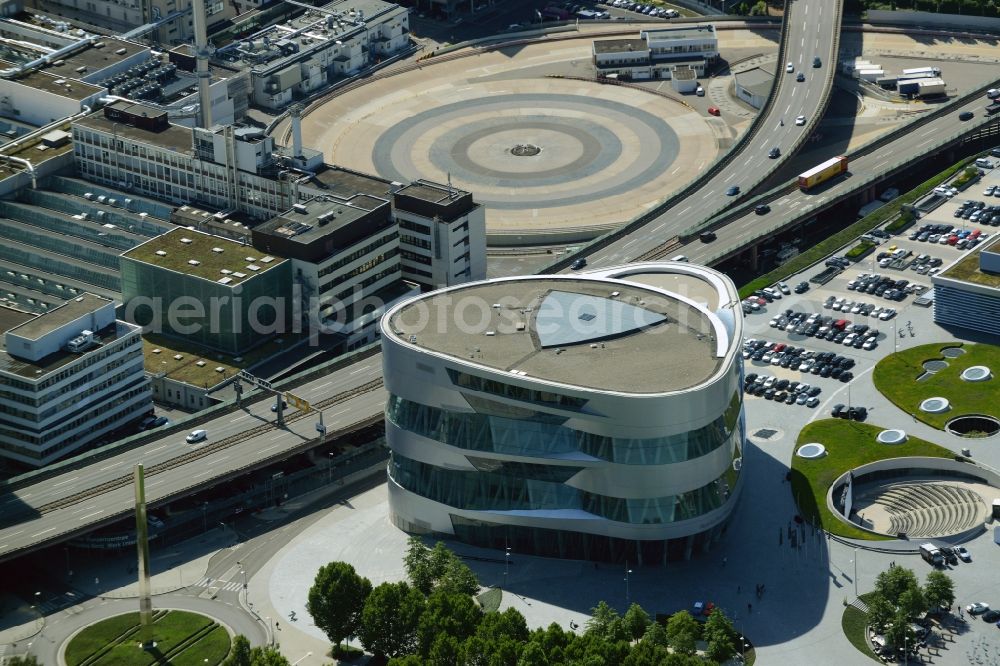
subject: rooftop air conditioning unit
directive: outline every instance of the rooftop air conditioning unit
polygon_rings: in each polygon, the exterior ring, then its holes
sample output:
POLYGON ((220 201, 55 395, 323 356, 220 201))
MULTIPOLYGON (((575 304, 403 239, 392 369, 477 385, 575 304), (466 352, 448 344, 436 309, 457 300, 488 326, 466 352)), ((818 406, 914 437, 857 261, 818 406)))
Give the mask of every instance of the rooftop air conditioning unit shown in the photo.
POLYGON ((84 351, 94 343, 93 332, 84 329, 79 335, 71 339, 66 343, 65 347, 69 352, 78 353, 84 351))

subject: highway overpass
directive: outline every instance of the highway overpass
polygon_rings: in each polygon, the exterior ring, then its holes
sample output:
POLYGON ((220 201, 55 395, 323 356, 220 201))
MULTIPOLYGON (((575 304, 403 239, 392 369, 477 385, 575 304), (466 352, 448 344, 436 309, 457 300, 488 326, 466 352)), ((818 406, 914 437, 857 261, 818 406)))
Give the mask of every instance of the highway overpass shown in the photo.
POLYGON ((808 137, 825 112, 834 82, 843 9, 841 0, 795 0, 786 4, 775 84, 767 103, 748 131, 719 162, 641 221, 634 221, 621 230, 608 235, 614 241, 598 240, 556 265, 556 270, 579 256, 586 256, 591 266, 614 265, 630 262, 664 246, 679 246, 678 236, 685 230, 703 224, 741 199, 795 153, 808 137), (727 196, 725 191, 732 186, 739 186, 742 194, 738 197, 727 196), (767 155, 776 146, 782 155, 774 160, 767 155), (795 118, 804 115, 807 122, 801 126, 795 124, 795 118), (794 72, 786 72, 785 64, 791 62, 794 72), (797 73, 804 73, 804 82, 797 82, 797 73), (820 58, 820 67, 812 66, 815 57, 820 58))
MULTIPOLYGON (((0 562, 82 534, 129 516, 135 504, 131 478, 134 465, 141 462, 145 467, 147 501, 150 507, 209 487, 223 479, 230 478, 283 459, 321 443, 316 428, 318 414, 286 409, 284 426, 279 427, 271 407, 276 399, 270 395, 256 394, 246 401, 244 409, 222 410, 210 420, 191 426, 208 430, 208 440, 192 445, 184 442, 188 429, 179 429, 129 450, 105 457, 50 477, 43 475, 40 480, 0 494, 0 512, 5 526, 0 529, 0 562)), ((386 395, 381 382, 381 353, 376 353, 337 371, 297 386, 293 392, 322 410, 328 439, 382 420, 386 395)))

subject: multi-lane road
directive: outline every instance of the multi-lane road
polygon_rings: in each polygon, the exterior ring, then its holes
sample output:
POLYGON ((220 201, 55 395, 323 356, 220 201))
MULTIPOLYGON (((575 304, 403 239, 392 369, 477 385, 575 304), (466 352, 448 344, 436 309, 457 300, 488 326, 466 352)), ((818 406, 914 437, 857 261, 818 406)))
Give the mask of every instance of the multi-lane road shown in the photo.
MULTIPOLYGON (((24 512, 26 518, 15 525, 0 529, 0 560, 20 555, 32 549, 86 532, 93 527, 126 516, 134 508, 134 492, 130 484, 121 484, 105 492, 88 497, 79 494, 131 475, 135 463, 142 463, 147 471, 146 493, 149 504, 206 486, 233 471, 252 467, 264 461, 277 460, 317 438, 315 413, 304 415, 289 407, 285 412, 286 426, 278 427, 271 409, 275 399, 253 395, 243 409, 227 413, 197 427, 208 431, 207 441, 192 445, 185 442, 186 432, 176 432, 142 446, 0 496, 0 513, 7 516, 24 512), (229 438, 236 440, 230 445, 212 451, 213 446, 229 438), (211 453, 196 458, 190 455, 200 450, 211 453), (157 472, 157 466, 168 464, 169 468, 157 472)), ((382 371, 381 354, 376 354, 348 367, 297 387, 294 392, 314 404, 344 396, 323 410, 325 427, 331 434, 382 414, 386 397, 380 382, 382 371)))
POLYGON ((613 242, 587 254, 590 265, 619 265, 641 257, 670 239, 716 215, 734 201, 726 192, 731 186, 739 186, 743 194, 759 183, 800 147, 810 130, 820 119, 833 84, 843 4, 840 0, 794 0, 786 4, 784 60, 778 63, 774 98, 766 115, 755 121, 756 132, 742 150, 719 172, 707 180, 693 193, 640 228, 613 242), (779 158, 768 158, 770 151, 776 147, 782 152, 779 158), (795 125, 795 118, 801 115, 807 119, 804 126, 795 125), (820 58, 820 67, 813 67, 813 59, 820 58), (786 63, 791 63, 794 71, 786 72, 786 63), (796 81, 799 73, 804 75, 805 81, 796 81))
POLYGON ((800 219, 811 212, 816 212, 838 200, 841 195, 857 190, 863 183, 910 163, 935 146, 952 142, 976 127, 991 122, 983 110, 988 101, 984 96, 974 96, 971 100, 951 108, 945 113, 918 125, 913 131, 905 132, 889 145, 852 160, 849 165, 848 177, 840 177, 807 192, 796 189, 769 203, 771 211, 764 215, 757 215, 752 209, 732 220, 719 230, 717 240, 711 243, 702 243, 695 239, 684 246, 669 250, 673 254, 684 254, 693 262, 707 264, 728 256, 752 244, 754 240, 767 236, 791 220, 800 219), (975 114, 974 120, 960 121, 959 114, 967 110, 975 114))

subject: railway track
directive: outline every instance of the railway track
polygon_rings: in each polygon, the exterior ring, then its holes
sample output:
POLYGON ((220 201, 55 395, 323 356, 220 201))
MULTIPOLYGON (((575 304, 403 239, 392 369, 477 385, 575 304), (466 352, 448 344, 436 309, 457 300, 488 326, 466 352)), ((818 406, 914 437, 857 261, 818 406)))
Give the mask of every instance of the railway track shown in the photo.
MULTIPOLYGON (((173 469, 233 446, 265 432, 280 429, 275 423, 266 423, 185 453, 169 460, 147 467, 144 472, 147 477, 173 469)), ((38 508, 37 512, 42 515, 133 484, 133 474, 127 474, 80 492, 44 505, 38 508)), ((313 404, 318 409, 324 409, 377 389, 384 384, 380 378, 313 404)), ((286 424, 307 418, 312 412, 298 411, 284 418, 286 424)))

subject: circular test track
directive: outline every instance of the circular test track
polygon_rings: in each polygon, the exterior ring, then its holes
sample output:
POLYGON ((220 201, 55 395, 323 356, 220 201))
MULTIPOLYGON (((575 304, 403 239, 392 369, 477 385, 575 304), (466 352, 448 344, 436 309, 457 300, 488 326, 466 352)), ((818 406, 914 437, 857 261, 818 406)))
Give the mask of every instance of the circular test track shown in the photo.
POLYGON ((588 59, 593 38, 605 35, 572 35, 555 54, 552 39, 465 53, 459 65, 449 55, 387 72, 361 86, 347 86, 310 107, 302 122, 304 141, 323 151, 331 163, 404 183, 424 178, 472 192, 477 202, 485 206, 489 245, 517 245, 573 242, 593 238, 636 217, 667 197, 718 156, 718 141, 712 123, 673 95, 632 85, 605 85, 583 77, 542 76, 537 67, 562 64, 571 68, 588 59), (517 48, 518 66, 511 65, 512 48, 517 48))

